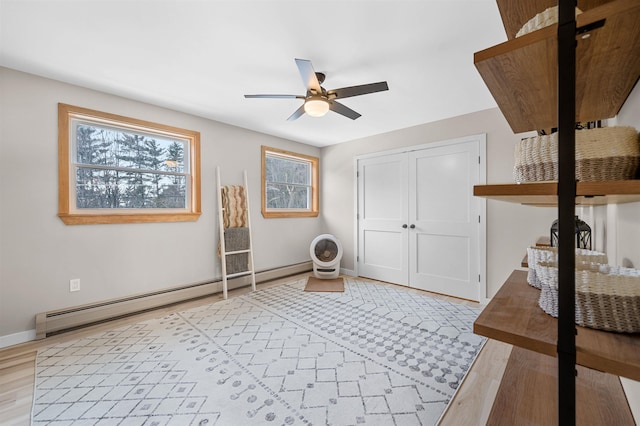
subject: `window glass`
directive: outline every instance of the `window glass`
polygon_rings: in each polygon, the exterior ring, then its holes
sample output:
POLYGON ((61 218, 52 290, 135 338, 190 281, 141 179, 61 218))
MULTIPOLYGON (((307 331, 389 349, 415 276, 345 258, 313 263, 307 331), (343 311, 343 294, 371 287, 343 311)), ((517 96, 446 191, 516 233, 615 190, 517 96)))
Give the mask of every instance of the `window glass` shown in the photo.
POLYGON ((171 139, 158 135, 147 135, 140 132, 135 133, 72 119, 72 130, 75 136, 76 209, 113 208, 168 208, 185 209, 189 200, 187 188, 188 167, 185 167, 185 146, 188 153, 188 140, 171 139))
POLYGON ((289 152, 263 146, 263 180, 262 184, 263 212, 264 217, 280 217, 317 216, 318 212, 318 158, 289 152))

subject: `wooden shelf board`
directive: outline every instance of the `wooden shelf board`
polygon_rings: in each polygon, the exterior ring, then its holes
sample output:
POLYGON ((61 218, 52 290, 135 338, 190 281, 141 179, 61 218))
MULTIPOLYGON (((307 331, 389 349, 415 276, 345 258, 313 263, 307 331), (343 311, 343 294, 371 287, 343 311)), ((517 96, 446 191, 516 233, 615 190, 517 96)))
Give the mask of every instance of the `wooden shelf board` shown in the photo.
MULTIPOLYGON (((557 182, 533 182, 526 183, 479 185, 474 186, 474 195, 491 199, 517 203, 536 206, 557 206, 557 182)), ((627 180, 623 181, 581 182, 576 183, 576 205, 595 205, 618 204, 640 201, 640 180, 627 180)))
POLYGON ((535 245, 539 247, 550 247, 551 245, 551 240, 550 236, 540 236, 536 241, 535 245))
MULTIPOLYGON (((558 409, 557 360, 553 358, 520 348, 513 347, 487 423, 493 425, 552 425, 558 423, 558 409)), ((577 366, 576 389, 576 425, 630 425, 635 423, 622 386, 617 376, 577 366)))
MULTIPOLYGON (((557 327, 557 319, 550 316, 539 308, 538 301, 540 291, 528 285, 526 281, 527 272, 515 270, 474 323, 474 333, 550 356, 556 357, 557 327)), ((576 349, 577 364, 635 380, 640 380, 640 334, 613 333, 577 326, 576 349)))
MULTIPOLYGON (((640 25, 640 3, 636 0, 615 0, 586 11, 576 18, 578 28, 606 19, 604 26, 589 32, 589 37, 577 36, 576 65, 576 122, 592 121, 614 117, 618 112, 638 80, 640 73, 640 25)), ((552 25, 475 53, 474 63, 514 133, 557 127, 557 25, 552 25)))

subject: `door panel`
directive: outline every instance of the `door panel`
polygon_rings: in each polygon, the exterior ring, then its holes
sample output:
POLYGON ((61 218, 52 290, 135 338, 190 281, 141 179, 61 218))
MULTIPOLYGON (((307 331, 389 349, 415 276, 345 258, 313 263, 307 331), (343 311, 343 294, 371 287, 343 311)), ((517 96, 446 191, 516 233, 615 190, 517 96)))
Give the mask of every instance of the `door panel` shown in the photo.
POLYGON ((427 281, 430 291, 446 294, 450 293, 448 288, 453 282, 455 286, 466 286, 471 280, 468 255, 470 251, 470 239, 465 237, 453 236, 432 235, 425 233, 417 233, 416 269, 415 273, 418 277, 411 282, 411 286, 418 287, 421 281, 427 281), (462 259, 459 261, 451 261, 451 259, 462 259))
POLYGON ((365 202, 363 204, 363 219, 378 220, 401 220, 406 212, 401 203, 406 202, 402 192, 398 190, 406 181, 403 175, 402 165, 406 163, 402 158, 392 159, 382 162, 363 163, 361 172, 365 202))
POLYGON ((473 300, 479 300, 479 231, 477 203, 472 194, 473 185, 479 182, 478 146, 474 141, 416 151, 409 154, 409 222, 416 227, 409 232, 410 253, 409 262, 410 277, 409 281, 411 287, 473 300))
POLYGON ((408 284, 408 250, 407 229, 401 227, 406 223, 408 214, 407 189, 407 154, 398 154, 358 161, 358 189, 359 199, 358 203, 359 229, 358 265, 359 275, 404 285, 408 284))
POLYGON ((469 152, 458 152, 449 154, 442 154, 425 157, 420 156, 415 158, 416 184, 420 186, 416 192, 416 206, 415 210, 416 220, 423 221, 446 223, 459 222, 468 223, 469 198, 468 193, 469 173, 467 169, 469 165, 469 152))
POLYGON ((361 258, 361 265, 364 269, 361 275, 368 277, 390 282, 406 285, 406 259, 403 258, 402 247, 405 243, 406 238, 406 233, 372 230, 365 230, 362 239, 363 255, 361 258))
POLYGON ((433 277, 449 278, 461 281, 469 281, 469 268, 465 267, 461 268, 454 262, 448 261, 454 257, 460 257, 460 253, 469 253, 469 239, 462 237, 454 237, 422 234, 418 234, 418 253, 416 253, 417 263, 417 272, 420 274, 429 275, 433 277))

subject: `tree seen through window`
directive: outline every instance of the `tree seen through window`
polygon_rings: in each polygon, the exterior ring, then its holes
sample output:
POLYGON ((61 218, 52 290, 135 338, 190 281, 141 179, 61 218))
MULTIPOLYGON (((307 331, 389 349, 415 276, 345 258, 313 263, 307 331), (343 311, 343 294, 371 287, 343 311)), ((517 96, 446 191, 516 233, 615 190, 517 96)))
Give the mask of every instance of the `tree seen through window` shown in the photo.
POLYGON ((78 122, 76 127, 76 207, 80 209, 127 208, 137 209, 144 208, 185 208, 186 198, 186 187, 184 153, 184 142, 139 134, 78 122))
POLYGON ((262 151, 262 213, 264 217, 278 218, 287 217, 317 217, 319 210, 319 192, 318 188, 319 162, 317 157, 305 155, 263 146, 262 151))
POLYGON ((310 199, 311 173, 311 166, 309 162, 305 162, 273 156, 266 156, 267 204, 267 208, 293 209, 309 209, 310 199))

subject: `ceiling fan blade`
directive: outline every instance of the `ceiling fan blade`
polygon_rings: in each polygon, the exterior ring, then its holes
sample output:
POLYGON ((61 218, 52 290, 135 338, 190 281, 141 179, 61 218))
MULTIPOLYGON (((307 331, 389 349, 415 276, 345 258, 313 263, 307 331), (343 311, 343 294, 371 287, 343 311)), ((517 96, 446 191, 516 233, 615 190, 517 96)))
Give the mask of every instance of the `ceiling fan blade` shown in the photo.
POLYGON ((295 60, 302 78, 303 82, 308 90, 312 90, 316 92, 316 94, 321 94, 322 90, 313 67, 310 60, 298 59, 296 58, 295 60))
POLYGON ((304 99, 304 97, 303 96, 295 95, 273 94, 259 94, 255 95, 244 95, 245 98, 264 98, 283 99, 304 99))
POLYGON ((354 120, 360 117, 362 115, 342 104, 335 101, 331 101, 333 102, 330 102, 330 110, 354 120))
POLYGON ((286 120, 291 121, 295 120, 301 116, 305 113, 304 108, 304 104, 298 108, 298 109, 286 120))
POLYGON ((388 85, 386 81, 381 82, 362 85, 341 88, 337 89, 329 90, 327 93, 328 97, 334 95, 336 99, 340 99, 350 97, 372 93, 388 90, 388 85))

